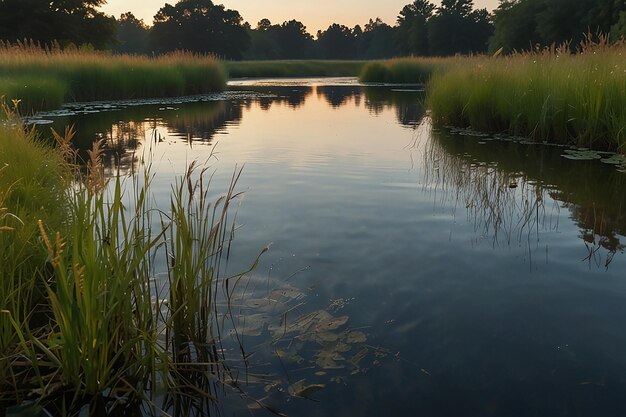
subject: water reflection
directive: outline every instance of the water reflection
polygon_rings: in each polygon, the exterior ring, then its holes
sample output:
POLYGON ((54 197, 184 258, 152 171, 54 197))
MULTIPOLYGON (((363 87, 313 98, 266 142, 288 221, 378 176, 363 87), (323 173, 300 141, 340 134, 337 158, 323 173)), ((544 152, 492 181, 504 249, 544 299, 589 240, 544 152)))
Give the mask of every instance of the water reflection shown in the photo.
MULTIPOLYGON (((626 204, 626 196, 618 191, 623 188, 625 180, 623 175, 594 161, 572 163, 560 157, 561 149, 541 146, 530 146, 482 137, 454 135, 427 126, 427 139, 420 144, 426 178, 434 198, 443 200, 456 199, 455 205, 464 210, 479 237, 488 237, 493 243, 534 242, 536 247, 542 233, 558 230, 558 212, 566 208, 580 229, 579 237, 586 245, 589 264, 608 267, 616 253, 624 253, 625 245, 620 238, 626 231, 626 215, 622 209, 626 204), (607 185, 598 188, 597 183, 607 185)), ((311 100, 324 103, 333 110, 348 107, 358 110, 363 104, 370 113, 376 116, 388 111, 394 112, 398 124, 416 129, 424 120, 426 113, 423 103, 424 92, 416 90, 397 90, 381 87, 364 87, 356 85, 328 86, 269 85, 253 88, 259 95, 240 99, 184 103, 170 106, 148 105, 128 107, 122 110, 105 111, 55 118, 56 129, 72 123, 79 134, 76 142, 83 158, 94 140, 104 139, 104 160, 107 172, 133 173, 140 160, 143 145, 183 139, 189 146, 201 144, 211 145, 218 133, 226 133, 229 127, 240 125, 246 113, 256 106, 267 112, 275 106, 299 109, 311 100)), ((245 93, 248 87, 240 86, 233 89, 245 93)))
POLYGON ((394 110, 399 123, 406 126, 414 126, 419 124, 425 115, 424 98, 424 92, 419 90, 411 90, 385 89, 377 87, 365 87, 366 107, 374 114, 379 114, 385 110, 390 109, 394 110))
POLYGON ((561 157, 562 149, 555 147, 539 146, 467 136, 434 129, 424 155, 426 181, 436 197, 445 200, 454 199, 458 207, 464 207, 478 234, 491 238, 494 244, 504 242, 508 244, 526 242, 535 246, 539 245, 541 235, 547 232, 558 232, 558 215, 561 209, 569 210, 570 217, 580 229, 579 238, 583 240, 588 253, 585 260, 598 267, 608 267, 617 253, 623 253, 626 246, 621 240, 626 232, 626 215, 623 208, 626 204, 626 195, 621 192, 626 182, 624 175, 595 161, 577 161, 573 163, 561 157))
MULTIPOLYGON (((423 92, 391 90, 385 87, 268 85, 259 87, 239 86, 238 97, 200 103, 140 106, 56 120, 60 126, 74 123, 86 146, 100 136, 108 141, 110 170, 131 171, 141 160, 136 157, 153 146, 164 161, 154 178, 168 200, 170 173, 180 173, 188 160, 205 158, 221 135, 217 157, 232 164, 246 162, 242 186, 247 198, 236 218, 245 228, 238 232, 232 264, 247 263, 268 241, 275 241, 257 273, 293 285, 292 297, 271 317, 238 305, 246 354, 250 354, 254 398, 294 416, 363 415, 493 416, 572 415, 565 410, 581 410, 580 415, 619 415, 626 407, 622 398, 626 365, 623 359, 626 286, 621 282, 625 225, 622 175, 598 162, 567 161, 560 149, 466 136, 431 129, 422 104, 423 92), (338 333, 319 332, 310 340, 289 330, 292 325, 312 313, 343 324, 338 333), (302 379, 313 386, 327 385, 313 396, 320 404, 290 397, 286 392, 302 379), (361 339, 348 350, 346 339, 356 335, 361 339)), ((273 292, 264 280, 255 294, 247 287, 245 300, 252 302, 273 292)), ((174 399, 165 407, 173 414, 191 412, 174 399)), ((222 165, 215 175, 215 182, 230 180, 229 168, 222 165)), ((308 330, 322 323, 304 321, 308 330)))
MULTIPOLYGON (((80 149, 80 156, 84 158, 94 140, 104 139, 104 161, 108 172, 132 172, 136 167, 141 146, 146 143, 158 143, 164 141, 164 132, 160 132, 158 128, 164 128, 168 136, 186 140, 190 146, 196 143, 210 144, 218 133, 224 132, 226 127, 240 124, 244 112, 256 106, 267 112, 274 106, 286 106, 292 109, 297 109, 305 105, 308 99, 315 97, 324 99, 334 110, 346 106, 360 107, 362 98, 365 97, 365 105, 368 110, 377 115, 384 111, 394 109, 399 124, 410 126, 418 125, 425 113, 422 103, 423 91, 393 91, 380 87, 342 86, 338 87, 316 86, 267 86, 254 88, 261 95, 234 100, 191 102, 168 106, 154 105, 144 105, 132 106, 121 109, 112 107, 108 110, 72 114, 54 118, 54 127, 58 129, 67 125, 73 125, 78 133, 74 143, 80 149)), ((247 91, 242 87, 233 90, 247 91)))

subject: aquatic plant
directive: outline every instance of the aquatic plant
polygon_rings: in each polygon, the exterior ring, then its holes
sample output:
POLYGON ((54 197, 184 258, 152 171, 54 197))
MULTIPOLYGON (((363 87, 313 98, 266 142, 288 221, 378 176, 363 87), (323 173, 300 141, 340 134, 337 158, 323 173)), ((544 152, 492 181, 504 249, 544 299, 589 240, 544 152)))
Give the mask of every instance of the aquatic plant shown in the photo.
MULTIPOLYGON (((118 404, 140 400, 166 393, 174 395, 195 386, 189 375, 218 379, 224 362, 217 348, 219 337, 215 303, 233 229, 227 215, 230 205, 239 196, 234 187, 241 171, 236 172, 225 195, 212 204, 209 200, 209 179, 206 168, 197 174, 195 162, 173 187, 170 211, 153 208, 149 167, 140 175, 129 178, 115 177, 109 182, 104 180, 101 142, 94 142, 84 171, 76 166, 77 153, 69 148, 72 130, 68 129, 64 135, 55 134, 59 146, 54 149, 40 144, 33 130, 25 130, 13 113, 0 127, 0 160, 4 164, 12 163, 15 155, 31 158, 21 170, 0 169, 0 239, 3 261, 0 270, 0 407, 18 404, 29 398, 56 414, 73 415, 83 408, 114 407, 118 404), (28 231, 24 240, 16 239, 21 229, 28 231)), ((196 396, 203 391, 201 386, 194 391, 196 396)), ((212 398, 209 391, 204 391, 205 398, 212 398)))
POLYGON ((28 43, 14 44, 0 43, 0 96, 4 95, 8 100, 21 99, 20 109, 24 115, 34 110, 56 108, 65 102, 144 98, 199 94, 222 90, 225 86, 226 74, 222 63, 211 55, 201 55, 179 52, 154 57, 125 55, 113 55, 109 53, 74 49, 44 48, 28 43))
MULTIPOLYGON (((426 58, 411 57, 407 58, 397 58, 389 60, 372 62, 365 65, 359 75, 360 82, 377 83, 418 84, 426 84, 434 74, 445 71, 451 66, 457 63, 462 58, 426 58)), ((463 58, 464 61, 472 58, 463 58)))
POLYGON ((626 59, 623 46, 587 42, 577 54, 570 54, 568 49, 552 48, 536 52, 470 60, 434 76, 429 83, 427 101, 436 123, 452 125, 490 132, 505 132, 509 134, 523 136, 539 142, 554 142, 579 146, 623 151, 626 140, 626 59))
POLYGON ((347 60, 343 61, 327 60, 276 60, 274 61, 240 61, 226 62, 225 64, 230 78, 277 77, 311 77, 324 76, 328 77, 339 76, 357 76, 366 63, 365 61, 351 61, 347 60))

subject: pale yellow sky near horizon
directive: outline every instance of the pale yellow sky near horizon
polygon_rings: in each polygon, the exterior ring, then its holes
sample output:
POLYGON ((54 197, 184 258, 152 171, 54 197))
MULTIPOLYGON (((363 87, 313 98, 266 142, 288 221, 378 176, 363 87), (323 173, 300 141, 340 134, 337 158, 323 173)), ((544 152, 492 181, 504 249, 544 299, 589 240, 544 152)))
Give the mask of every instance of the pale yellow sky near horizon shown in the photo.
MULTIPOLYGON (((405 4, 409 4, 411 0, 290 0, 214 0, 214 4, 223 4, 226 8, 238 10, 244 19, 254 27, 260 19, 267 18, 274 23, 281 23, 286 20, 296 19, 302 22, 313 36, 320 29, 325 30, 331 23, 337 23, 352 27, 357 24, 364 25, 371 18, 379 17, 386 23, 393 25, 399 12, 405 4)), ((148 24, 152 24, 153 17, 160 8, 166 3, 175 4, 178 0, 137 0, 129 2, 128 0, 107 0, 107 4, 100 9, 104 12, 118 17, 122 13, 130 11, 137 17, 142 19, 148 24)), ((490 11, 497 7, 499 0, 474 0, 475 8, 486 8, 490 11)), ((431 0, 434 4, 439 5, 441 0, 431 0)))

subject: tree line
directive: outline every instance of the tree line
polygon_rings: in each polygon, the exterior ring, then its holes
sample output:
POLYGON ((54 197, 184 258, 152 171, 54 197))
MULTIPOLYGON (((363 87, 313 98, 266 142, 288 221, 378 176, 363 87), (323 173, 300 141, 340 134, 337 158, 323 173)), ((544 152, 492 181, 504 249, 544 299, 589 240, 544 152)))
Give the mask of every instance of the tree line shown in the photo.
POLYGON ((626 36, 626 0, 501 0, 497 9, 490 13, 485 9, 476 9, 473 0, 442 0, 439 6, 427 0, 416 0, 401 8, 392 26, 375 17, 365 24, 351 27, 335 23, 312 35, 301 21, 295 20, 273 23, 266 17, 253 26, 244 21, 239 12, 214 3, 210 0, 180 0, 174 4, 166 4, 157 12, 151 25, 129 13, 122 14, 118 20, 97 10, 106 0, 0 0, 0 39, 11 42, 26 39, 45 44, 56 42, 62 46, 88 44, 97 49, 109 49, 119 53, 158 54, 181 49, 201 53, 213 53, 225 59, 376 59, 410 55, 431 56, 493 52, 501 48, 505 51, 522 50, 566 42, 576 45, 588 33, 604 33, 617 40, 626 36))

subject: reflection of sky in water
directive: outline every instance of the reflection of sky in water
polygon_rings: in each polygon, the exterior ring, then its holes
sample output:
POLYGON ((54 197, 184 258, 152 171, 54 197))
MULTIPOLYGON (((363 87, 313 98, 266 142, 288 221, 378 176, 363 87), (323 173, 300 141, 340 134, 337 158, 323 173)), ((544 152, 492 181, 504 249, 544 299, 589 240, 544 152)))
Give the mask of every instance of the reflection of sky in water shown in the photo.
MULTIPOLYGON (((126 136, 132 127, 140 137, 136 155, 152 152, 155 189, 167 204, 172 177, 182 174, 187 162, 209 160, 215 171, 212 187, 215 195, 224 190, 236 166, 246 164, 238 188, 246 193, 237 215, 238 230, 229 267, 233 272, 248 265, 269 242, 273 243, 254 275, 288 282, 307 296, 301 313, 327 308, 335 300, 348 300, 339 313, 349 316, 348 326, 368 334, 367 346, 386 348, 384 358, 370 358, 359 372, 351 376, 349 367, 319 375, 300 369, 312 365, 284 363, 273 370, 284 377, 283 365, 295 380, 307 373, 309 383, 325 383, 327 388, 314 394, 320 404, 297 399, 281 405, 290 415, 349 416, 363 415, 500 416, 623 415, 626 411, 626 357, 624 257, 620 246, 598 243, 603 235, 624 242, 623 198, 618 192, 596 190, 624 185, 614 171, 596 161, 574 163, 559 157, 560 150, 500 142, 478 143, 481 139, 430 133, 429 123, 420 124, 419 93, 347 87, 263 85, 253 88, 263 95, 197 103, 143 106, 125 112, 90 114, 59 121, 72 121, 87 142, 92 131, 113 137, 126 136), (605 264, 612 251, 616 253, 607 269, 605 264)), ((247 348, 254 351, 257 341, 251 338, 247 348)))

